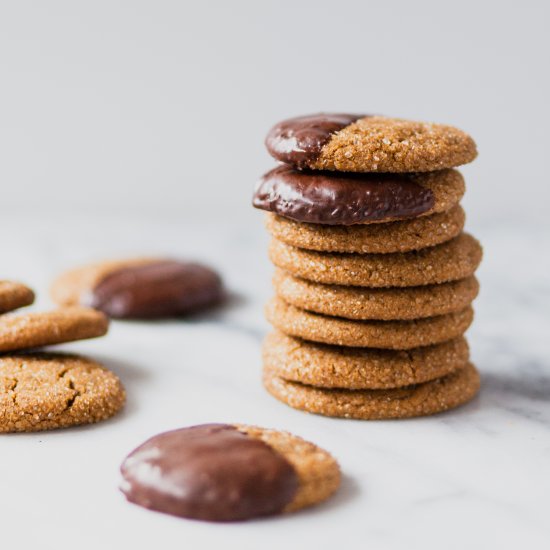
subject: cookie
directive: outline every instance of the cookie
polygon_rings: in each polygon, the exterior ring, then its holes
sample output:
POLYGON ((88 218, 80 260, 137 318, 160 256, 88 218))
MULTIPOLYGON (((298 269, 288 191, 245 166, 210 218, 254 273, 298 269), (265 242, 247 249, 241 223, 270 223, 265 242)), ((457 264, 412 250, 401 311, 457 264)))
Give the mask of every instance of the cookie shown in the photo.
POLYGON ((0 313, 4 313, 10 311, 26 306, 31 305, 34 301, 35 296, 33 291, 29 288, 21 283, 3 280, 5 281, 0 281, 0 313))
POLYGON ((273 280, 276 294, 286 302, 299 308, 326 315, 361 320, 410 320, 447 314, 463 310, 476 298, 479 290, 479 283, 474 276, 447 283, 414 287, 372 288, 320 284, 295 277, 277 268, 273 280))
POLYGON ((306 250, 290 246, 276 239, 272 240, 269 251, 270 260, 277 266, 299 277, 319 283, 371 287, 403 287, 427 285, 463 279, 472 275, 481 261, 482 249, 477 240, 468 234, 463 233, 455 238, 442 244, 417 251, 387 254, 358 254, 328 253, 306 250))
POLYGON ((343 347, 318 344, 285 335, 278 330, 266 336, 263 346, 263 362, 265 367, 276 376, 286 380, 319 387, 355 389, 381 389, 401 387, 424 382, 441 377, 465 366, 470 356, 466 340, 461 337, 439 344, 402 351, 343 347))
POLYGON ((473 319, 473 311, 471 307, 455 313, 415 320, 399 321, 359 321, 327 316, 306 311, 287 304, 281 299, 275 298, 266 305, 266 318, 273 326, 286 334, 315 342, 344 346, 404 350, 438 343, 458 337, 468 329, 473 319))
POLYGON ((119 379, 112 373, 97 363, 86 358, 75 355, 54 353, 33 353, 0 357, 0 432, 28 432, 55 429, 102 421, 114 415, 123 407, 125 400, 125 391, 119 379))
POLYGON ((354 390, 318 388, 284 380, 276 376, 268 369, 264 369, 264 385, 273 396, 294 408, 313 413, 328 416, 369 420, 382 419, 395 419, 430 415, 454 408, 469 401, 477 394, 480 384, 479 375, 473 364, 469 363, 465 366, 441 378, 408 387, 382 390, 354 390))
POLYGON ((60 305, 72 305, 79 304, 95 308, 114 318, 139 319, 175 317, 193 313, 217 304, 223 300, 224 294, 222 282, 218 274, 208 267, 199 264, 172 260, 139 258, 127 260, 97 263, 70 271, 60 276, 52 285, 51 294, 54 301, 60 305))
POLYGON ((450 211, 410 220, 377 224, 349 226, 334 226, 300 223, 271 214, 266 215, 266 228, 276 239, 295 247, 317 251, 351 253, 384 253, 407 252, 437 245, 456 237, 464 229, 465 215, 461 206, 456 206, 450 211))
POLYGON ((428 172, 457 166, 473 161, 477 155, 476 145, 470 136, 458 129, 451 126, 371 115, 321 113, 284 120, 273 127, 267 135, 266 146, 270 154, 277 160, 299 168, 356 172, 428 172))
POLYGON ((457 205, 465 191, 464 180, 457 170, 444 170, 422 174, 364 174, 300 171, 288 166, 280 166, 264 175, 256 187, 253 197, 253 206, 289 219, 300 222, 327 225, 350 225, 379 223, 418 217, 446 211, 457 205))
POLYGON ((69 307, 47 312, 38 312, 15 315, 8 315, 0 317, 0 349, 2 353, 52 345, 102 336, 108 332, 108 320, 103 313, 89 308, 77 307, 69 307))
POLYGON ((249 426, 224 424, 206 424, 163 433, 151 438, 131 453, 122 464, 121 471, 124 480, 121 489, 129 501, 147 508, 176 516, 209 521, 236 521, 289 512, 321 502, 330 496, 340 485, 340 471, 337 463, 326 451, 289 433, 249 426))

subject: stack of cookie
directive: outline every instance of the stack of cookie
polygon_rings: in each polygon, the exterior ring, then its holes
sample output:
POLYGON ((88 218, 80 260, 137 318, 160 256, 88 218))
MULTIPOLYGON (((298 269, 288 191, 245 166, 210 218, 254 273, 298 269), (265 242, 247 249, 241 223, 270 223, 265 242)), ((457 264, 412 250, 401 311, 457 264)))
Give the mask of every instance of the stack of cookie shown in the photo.
POLYGON ((108 332, 108 319, 104 314, 93 309, 81 307, 62 308, 54 311, 3 315, 18 308, 29 305, 34 301, 34 292, 23 284, 0 280, 0 370, 0 432, 38 431, 97 422, 111 417, 121 409, 125 401, 125 391, 119 379, 112 373, 96 362, 74 354, 35 352, 36 348, 102 336, 108 332))
POLYGON ((464 180, 455 167, 475 159, 476 145, 468 135, 453 127, 374 116, 339 114, 321 114, 282 121, 269 132, 266 142, 268 150, 282 165, 265 175, 256 188, 253 206, 268 211, 267 226, 273 237, 269 255, 277 268, 274 279, 276 296, 267 308, 267 317, 276 329, 264 342, 264 384, 270 393, 293 407, 318 414, 363 419, 400 418, 431 414, 453 408, 471 399, 479 389, 479 376, 469 359, 468 345, 463 335, 474 318, 471 304, 479 289, 474 274, 482 255, 480 244, 463 230, 465 216, 459 202, 464 193, 464 180))

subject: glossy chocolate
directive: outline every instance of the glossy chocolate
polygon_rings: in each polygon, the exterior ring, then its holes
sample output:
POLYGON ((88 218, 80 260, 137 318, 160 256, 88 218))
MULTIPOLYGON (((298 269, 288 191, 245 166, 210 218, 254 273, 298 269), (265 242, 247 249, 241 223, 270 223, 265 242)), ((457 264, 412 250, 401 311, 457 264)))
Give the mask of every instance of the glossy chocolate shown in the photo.
POLYGON ((322 148, 329 140, 331 135, 367 115, 351 114, 341 114, 319 113, 319 114, 303 116, 284 120, 273 127, 269 132, 266 138, 265 143, 269 152, 275 159, 298 168, 308 167, 309 163, 316 160, 320 153, 322 148))
POLYGON ((222 424, 207 424, 167 432, 153 437, 132 452, 122 464, 121 471, 124 479, 121 489, 128 500, 144 507, 177 516, 212 521, 235 521, 279 513, 294 497, 298 488, 297 474, 288 461, 265 443, 240 432, 234 426, 222 424))
POLYGON ((86 304, 114 318, 155 318, 181 316, 214 305, 223 299, 223 290, 220 277, 211 269, 198 264, 167 260, 118 269, 107 274, 84 299, 86 304))
POLYGON ((347 225, 407 218, 417 216, 430 210, 434 204, 434 197, 431 191, 415 182, 412 176, 389 174, 359 174, 312 171, 299 171, 287 166, 281 166, 264 175, 257 186, 253 199, 253 206, 301 222, 334 225, 347 225))

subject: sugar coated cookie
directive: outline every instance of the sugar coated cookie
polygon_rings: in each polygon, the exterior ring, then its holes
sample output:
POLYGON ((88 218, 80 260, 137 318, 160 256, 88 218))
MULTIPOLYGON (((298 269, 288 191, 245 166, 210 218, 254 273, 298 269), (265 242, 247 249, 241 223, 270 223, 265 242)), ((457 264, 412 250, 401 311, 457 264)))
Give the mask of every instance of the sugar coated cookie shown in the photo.
POLYGON ((269 232, 278 240, 295 247, 318 251, 348 253, 389 253, 413 251, 443 243, 459 235, 464 226, 465 214, 459 205, 449 211, 415 219, 378 224, 347 226, 334 226, 300 223, 271 214, 266 216, 266 225, 269 232))
POLYGON ((457 205, 465 190, 463 177, 457 170, 444 170, 422 174, 373 174, 333 173, 296 170, 288 166, 280 166, 265 174, 256 187, 253 197, 253 206, 299 222, 329 225, 343 225, 370 224, 412 218, 446 211, 457 205))
POLYGON ((358 254, 328 253, 306 250, 290 246, 276 239, 272 240, 269 251, 271 261, 277 266, 296 276, 319 283, 371 287, 404 287, 426 285, 462 279, 473 275, 481 260, 482 250, 477 240, 467 233, 462 233, 454 239, 433 247, 411 252, 387 254, 358 254))
POLYGON ((287 380, 318 387, 356 389, 383 389, 407 386, 438 378, 465 366, 469 357, 468 345, 462 336, 440 344, 403 351, 332 346, 310 342, 275 331, 266 336, 263 346, 263 365, 274 375, 287 380))
POLYGON ((396 321, 378 321, 374 320, 360 321, 327 316, 306 311, 287 304, 281 299, 275 298, 266 305, 266 318, 275 327, 286 334, 315 342, 346 346, 404 350, 438 343, 455 338, 463 334, 469 327, 473 319, 473 311, 470 306, 459 312, 416 320, 396 321))
POLYGON ((22 284, 17 282, 2 280, 4 281, 0 281, 0 313, 4 313, 22 307, 27 306, 33 303, 35 296, 33 290, 22 284))
POLYGON ((289 433, 249 426, 225 424, 207 424, 166 432, 153 437, 133 451, 125 460, 121 468, 123 479, 121 489, 129 501, 150 509, 182 517, 211 521, 236 521, 289 512, 321 502, 330 496, 340 485, 340 471, 337 463, 326 451, 289 433))
POLYGON ((223 299, 224 293, 221 279, 218 274, 209 268, 200 264, 164 259, 139 258, 127 260, 97 263, 70 271, 60 276, 53 284, 51 290, 52 297, 57 304, 64 305, 81 304, 95 308, 114 318, 155 318, 180 316, 198 311, 219 303, 223 299))
POLYGON ((98 337, 106 334, 108 330, 108 320, 103 313, 90 308, 78 307, 69 307, 47 312, 37 312, 14 315, 8 315, 0 317, 0 352, 16 351, 98 337))
POLYGON ((354 390, 318 388, 284 380, 268 369, 264 369, 264 385, 273 396, 296 409, 327 416, 370 420, 381 419, 394 419, 430 415, 454 408, 469 401, 477 394, 480 384, 478 371, 470 362, 465 366, 441 378, 406 387, 382 390, 354 390))
POLYGON ((28 432, 55 429, 102 421, 116 414, 122 407, 125 401, 125 391, 120 381, 114 374, 95 362, 76 355, 44 353, 33 353, 0 357, 0 432, 28 432))
POLYGON ((463 310, 476 298, 479 290, 479 283, 474 276, 447 283, 414 287, 373 288, 320 284, 295 277, 277 268, 273 279, 273 283, 276 294, 286 302, 299 308, 326 315, 361 320, 407 320, 442 315, 463 310))
POLYGON ((473 161, 477 155, 476 145, 470 136, 458 129, 451 126, 386 117, 355 114, 320 113, 285 120, 275 125, 269 132, 266 139, 266 148, 275 159, 299 168, 308 168, 316 170, 333 170, 345 172, 426 172, 458 166, 473 161))

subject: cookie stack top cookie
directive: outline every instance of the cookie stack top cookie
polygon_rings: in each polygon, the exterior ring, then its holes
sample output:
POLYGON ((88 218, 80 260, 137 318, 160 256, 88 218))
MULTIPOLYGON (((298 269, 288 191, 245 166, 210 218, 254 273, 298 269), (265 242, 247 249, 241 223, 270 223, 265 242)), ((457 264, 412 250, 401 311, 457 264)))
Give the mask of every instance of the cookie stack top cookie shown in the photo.
POLYGON ((472 236, 462 233, 466 216, 459 203, 465 191, 464 178, 455 168, 477 157, 476 145, 469 135, 451 126, 369 115, 320 113, 286 120, 271 128, 266 139, 267 151, 282 164, 263 176, 255 189, 253 205, 268 212, 266 226, 274 238, 268 252, 277 269, 273 280, 276 296, 266 307, 267 318, 276 329, 264 342, 264 384, 272 394, 294 407, 322 414, 360 418, 398 418, 438 412, 464 403, 478 391, 477 371, 469 362, 468 346, 463 336, 474 318, 471 304, 479 289, 474 273, 481 259, 481 246, 472 236))

